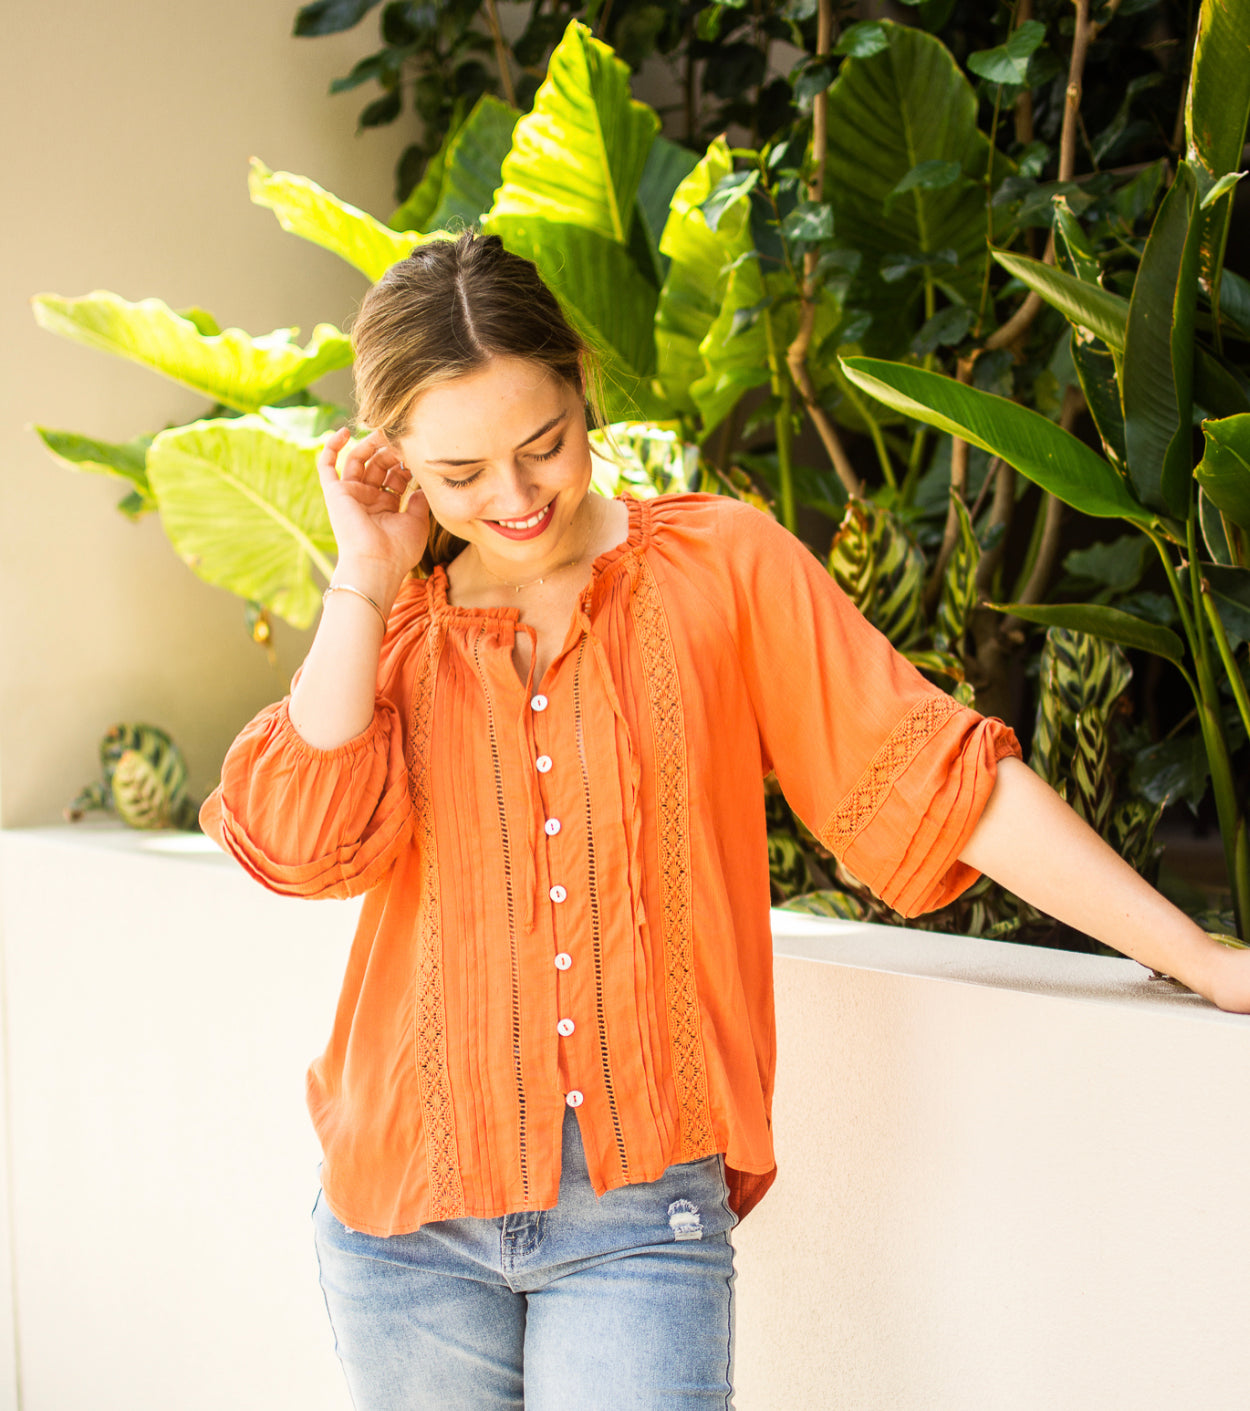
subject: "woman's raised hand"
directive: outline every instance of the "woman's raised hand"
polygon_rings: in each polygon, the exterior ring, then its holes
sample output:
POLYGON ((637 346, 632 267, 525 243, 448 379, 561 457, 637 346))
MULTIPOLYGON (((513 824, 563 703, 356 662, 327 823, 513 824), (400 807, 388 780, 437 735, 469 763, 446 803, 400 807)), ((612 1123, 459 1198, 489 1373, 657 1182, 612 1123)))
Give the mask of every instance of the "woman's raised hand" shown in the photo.
POLYGON ((340 565, 350 565, 357 576, 367 567, 374 586, 381 590, 388 584, 393 597, 405 575, 419 562, 425 550, 429 531, 429 510, 423 491, 411 485, 411 475, 380 431, 373 433, 347 450, 340 475, 336 464, 351 435, 344 427, 330 437, 317 458, 317 468, 337 546, 340 565))

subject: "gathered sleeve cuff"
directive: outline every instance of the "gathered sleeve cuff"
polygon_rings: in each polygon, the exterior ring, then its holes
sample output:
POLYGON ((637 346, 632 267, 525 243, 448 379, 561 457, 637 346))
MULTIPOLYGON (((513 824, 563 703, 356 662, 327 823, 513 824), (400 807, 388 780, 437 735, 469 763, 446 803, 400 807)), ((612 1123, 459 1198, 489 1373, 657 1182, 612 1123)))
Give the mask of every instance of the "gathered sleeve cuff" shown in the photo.
POLYGON ((278 893, 309 898, 354 896, 369 890, 389 870, 411 833, 411 810, 400 713, 392 701, 379 694, 372 722, 362 734, 331 750, 320 750, 305 742, 289 720, 288 699, 265 709, 240 733, 223 762, 221 783, 200 808, 200 825, 258 881, 278 893))
POLYGON ((854 787, 834 810, 817 836, 857 877, 899 914, 910 917, 949 905, 980 875, 959 859, 994 789, 998 760, 1021 753, 1014 732, 1000 720, 984 718, 937 692, 914 705, 880 746, 854 787))

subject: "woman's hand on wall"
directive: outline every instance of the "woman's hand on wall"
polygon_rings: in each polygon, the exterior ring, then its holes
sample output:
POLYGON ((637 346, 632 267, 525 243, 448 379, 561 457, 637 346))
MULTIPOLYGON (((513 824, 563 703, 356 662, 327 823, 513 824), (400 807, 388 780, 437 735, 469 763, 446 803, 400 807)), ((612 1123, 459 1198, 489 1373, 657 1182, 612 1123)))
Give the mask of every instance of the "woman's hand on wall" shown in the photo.
POLYGON ((959 858, 1043 911, 1152 968, 1173 977, 1226 1010, 1250 1014, 1250 950, 1232 949, 1216 941, 1150 886, 1038 776, 1018 759, 1000 760, 994 792, 959 858))

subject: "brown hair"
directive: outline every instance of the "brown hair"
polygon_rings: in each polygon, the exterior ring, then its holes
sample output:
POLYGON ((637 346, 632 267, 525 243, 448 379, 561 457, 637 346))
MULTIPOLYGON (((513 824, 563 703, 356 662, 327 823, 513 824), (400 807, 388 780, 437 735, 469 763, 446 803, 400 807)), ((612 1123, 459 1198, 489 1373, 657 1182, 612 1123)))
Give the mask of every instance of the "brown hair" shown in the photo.
MULTIPOLYGON (((390 268, 366 295, 352 329, 355 358, 354 374, 359 421, 395 440, 406 433, 414 401, 431 387, 480 370, 493 356, 521 358, 541 366, 588 396, 588 419, 595 425, 603 424, 596 402, 598 363, 586 341, 572 328, 533 263, 506 250, 499 238, 468 232, 454 238, 431 240, 390 268)), ((422 569, 450 561, 465 545, 433 520, 422 569)))

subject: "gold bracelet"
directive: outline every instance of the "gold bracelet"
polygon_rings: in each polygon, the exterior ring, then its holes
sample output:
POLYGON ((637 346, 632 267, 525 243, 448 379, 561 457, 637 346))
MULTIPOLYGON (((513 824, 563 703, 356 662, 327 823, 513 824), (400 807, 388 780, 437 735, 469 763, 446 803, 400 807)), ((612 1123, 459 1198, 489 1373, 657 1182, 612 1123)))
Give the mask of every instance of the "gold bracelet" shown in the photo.
POLYGON ((347 591, 362 599, 372 607, 378 615, 385 629, 387 622, 387 616, 377 602, 363 591, 350 585, 331 583, 323 593, 323 604, 333 591, 347 591))

